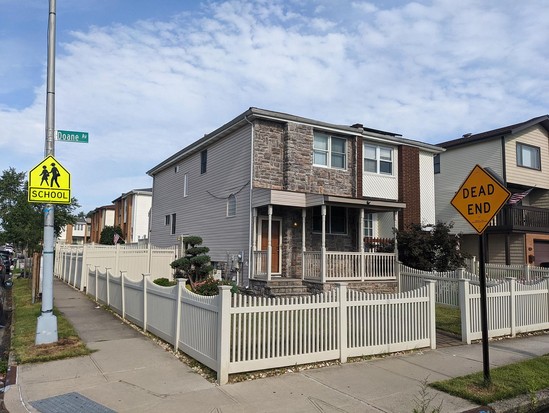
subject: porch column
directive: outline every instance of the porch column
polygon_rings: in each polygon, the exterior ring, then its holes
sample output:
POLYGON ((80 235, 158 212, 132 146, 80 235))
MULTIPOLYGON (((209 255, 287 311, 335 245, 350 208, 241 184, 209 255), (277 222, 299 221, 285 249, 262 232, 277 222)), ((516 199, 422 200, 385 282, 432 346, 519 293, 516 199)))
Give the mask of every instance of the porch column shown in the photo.
POLYGON ((269 281, 271 280, 272 264, 272 238, 271 240, 272 234, 272 205, 268 205, 268 235, 267 258, 267 280, 269 281))
POLYGON ((302 279, 306 278, 305 277, 306 266, 305 265, 306 240, 305 238, 306 232, 306 209, 302 207, 302 279))
POLYGON ((321 208, 322 231, 321 244, 321 282, 324 283, 326 282, 326 205, 322 205, 321 208))
POLYGON ((249 271, 251 274, 251 278, 255 278, 257 270, 256 258, 257 244, 257 219, 258 213, 257 208, 253 208, 252 211, 252 253, 250 259, 249 271))
MULTIPOLYGON (((394 228, 400 229, 398 227, 398 210, 394 210, 396 211, 393 211, 394 221, 394 228)), ((395 234, 394 239, 394 252, 396 257, 398 257, 398 251, 397 238, 395 234)))
POLYGON ((364 252, 364 221, 365 213, 364 208, 360 208, 359 221, 360 219, 359 226, 359 252, 361 253, 360 264, 360 271, 361 281, 364 281, 365 275, 365 260, 366 258, 364 252))

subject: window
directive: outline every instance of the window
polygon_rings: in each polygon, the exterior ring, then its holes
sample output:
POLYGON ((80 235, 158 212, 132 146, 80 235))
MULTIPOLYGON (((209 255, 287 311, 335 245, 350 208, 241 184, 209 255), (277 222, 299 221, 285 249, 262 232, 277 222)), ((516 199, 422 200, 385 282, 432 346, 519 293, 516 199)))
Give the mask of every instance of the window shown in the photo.
POLYGON ((174 168, 174 173, 179 173, 179 169, 180 169, 179 165, 176 165, 174 168))
POLYGON ((202 174, 206 173, 207 169, 207 150, 203 150, 201 153, 201 174, 202 174))
POLYGON ((373 222, 374 222, 372 213, 366 213, 364 216, 364 230, 363 237, 374 237, 374 231, 373 222))
POLYGON ((313 164, 317 166, 325 166, 330 168, 345 169, 346 167, 346 139, 336 137, 321 133, 315 133, 313 147, 313 164))
POLYGON ((236 215, 236 196, 233 194, 232 194, 228 197, 227 202, 227 217, 232 217, 236 215))
POLYGON ((434 173, 436 174, 440 173, 440 154, 436 154, 434 157, 434 173))
POLYGON ((186 197, 188 196, 188 178, 187 174, 184 174, 183 181, 183 196, 186 197))
POLYGON ((165 215, 165 226, 169 226, 171 223, 171 216, 169 215, 165 215))
POLYGON ((171 233, 173 236, 176 232, 176 215, 174 212, 171 216, 171 233))
POLYGON ((539 147, 532 146, 520 143, 517 143, 517 150, 516 154, 517 158, 517 165, 523 167, 539 170, 541 170, 540 151, 539 147))
MULTIPOLYGON (((327 206, 326 209, 326 233, 333 234, 347 234, 347 211, 345 207, 327 206)), ((313 222, 313 232, 322 232, 322 223, 321 206, 313 207, 313 212, 312 216, 313 222)))
POLYGON ((393 149, 388 147, 377 146, 366 144, 364 144, 364 171, 380 174, 391 175, 393 174, 393 149))

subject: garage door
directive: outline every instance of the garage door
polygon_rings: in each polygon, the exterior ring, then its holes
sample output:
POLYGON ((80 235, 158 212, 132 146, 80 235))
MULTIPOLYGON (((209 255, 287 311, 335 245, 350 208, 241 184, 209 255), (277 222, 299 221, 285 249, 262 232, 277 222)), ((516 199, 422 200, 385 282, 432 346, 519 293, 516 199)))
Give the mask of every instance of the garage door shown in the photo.
POLYGON ((534 249, 535 261, 535 265, 539 266, 542 262, 549 262, 549 241, 534 241, 534 249))

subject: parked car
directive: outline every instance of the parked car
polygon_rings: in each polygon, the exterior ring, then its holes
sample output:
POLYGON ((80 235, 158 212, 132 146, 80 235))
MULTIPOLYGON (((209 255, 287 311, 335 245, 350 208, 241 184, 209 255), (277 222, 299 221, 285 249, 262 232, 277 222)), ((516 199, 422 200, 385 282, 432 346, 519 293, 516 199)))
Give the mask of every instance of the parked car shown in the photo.
POLYGON ((14 254, 9 251, 5 250, 0 250, 0 256, 2 260, 3 266, 4 264, 6 274, 11 274, 13 269, 15 268, 15 258, 14 260, 13 255, 14 254))

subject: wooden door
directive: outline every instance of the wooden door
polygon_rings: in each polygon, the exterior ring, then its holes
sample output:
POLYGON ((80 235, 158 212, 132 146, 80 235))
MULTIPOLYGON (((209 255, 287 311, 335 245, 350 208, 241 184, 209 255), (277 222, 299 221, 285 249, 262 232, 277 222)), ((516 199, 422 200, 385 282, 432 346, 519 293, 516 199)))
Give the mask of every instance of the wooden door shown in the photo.
MULTIPOLYGON (((280 221, 272 220, 271 223, 271 246, 272 250, 271 261, 271 273, 280 273, 280 221)), ((268 247, 268 232, 269 220, 261 220, 261 250, 266 251, 268 247)))

